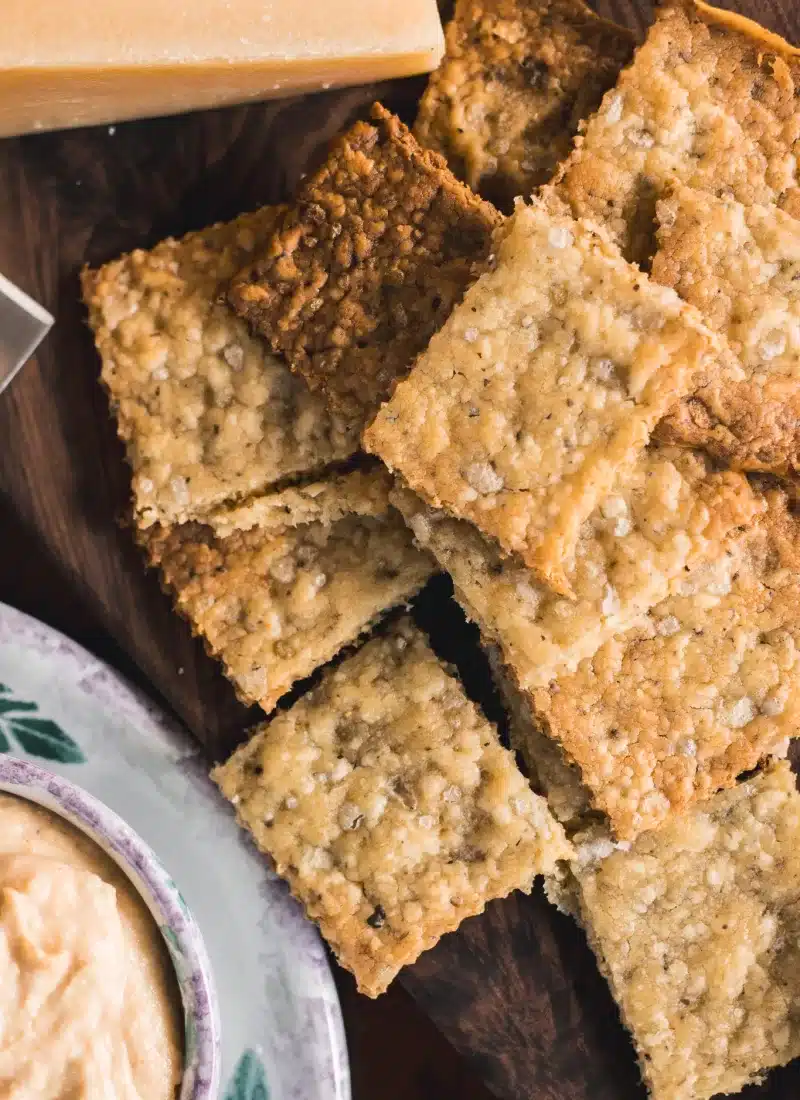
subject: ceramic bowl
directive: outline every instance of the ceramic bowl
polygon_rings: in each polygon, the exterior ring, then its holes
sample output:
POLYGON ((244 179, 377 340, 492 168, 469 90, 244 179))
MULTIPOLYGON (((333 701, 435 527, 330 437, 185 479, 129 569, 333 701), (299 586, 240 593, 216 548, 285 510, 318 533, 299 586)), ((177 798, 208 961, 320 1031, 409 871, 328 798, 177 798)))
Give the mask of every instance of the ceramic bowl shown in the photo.
POLYGON ((146 904, 164 937, 173 963, 182 1001, 185 1025, 184 1072, 179 1100, 218 1100, 220 1067, 220 1030, 218 1006, 208 956, 198 927, 176 885, 151 849, 117 814, 76 785, 33 764, 0 754, 0 790, 25 798, 44 807, 72 824, 93 840, 125 873, 146 904))

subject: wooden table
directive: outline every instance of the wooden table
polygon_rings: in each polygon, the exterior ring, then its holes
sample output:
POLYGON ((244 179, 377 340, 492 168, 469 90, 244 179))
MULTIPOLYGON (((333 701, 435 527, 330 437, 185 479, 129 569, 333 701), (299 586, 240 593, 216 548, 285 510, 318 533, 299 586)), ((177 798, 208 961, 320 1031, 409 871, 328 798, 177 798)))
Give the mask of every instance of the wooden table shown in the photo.
MULTIPOLYGON (((77 271, 82 262, 98 263, 124 251, 287 197, 317 150, 377 96, 409 118, 423 82, 410 82, 186 118, 130 124, 117 129, 45 135, 0 144, 0 270, 46 304, 58 317, 57 331, 0 400, 0 598, 62 630, 123 671, 173 710, 218 759, 232 746, 250 719, 217 669, 170 609, 153 576, 146 576, 128 533, 114 523, 129 495, 129 478, 97 378, 97 360, 78 304, 77 271)), ((336 970, 351 1051, 355 1100, 489 1100, 482 1076, 503 1096, 548 1100, 618 1100, 641 1096, 631 1052, 587 947, 576 929, 535 897, 495 904, 425 956, 377 1003, 356 996, 349 977, 336 970), (471 1061, 461 1059, 406 990, 471 1061), (571 978, 559 977, 563 958, 571 960, 571 978)), ((739 6, 777 31, 800 34, 796 0, 741 0, 739 6)), ((641 30, 649 17, 650 4, 633 0, 598 2, 598 10, 641 30)), ((800 1096, 800 1071, 795 1066, 779 1075, 773 1098, 800 1096)))

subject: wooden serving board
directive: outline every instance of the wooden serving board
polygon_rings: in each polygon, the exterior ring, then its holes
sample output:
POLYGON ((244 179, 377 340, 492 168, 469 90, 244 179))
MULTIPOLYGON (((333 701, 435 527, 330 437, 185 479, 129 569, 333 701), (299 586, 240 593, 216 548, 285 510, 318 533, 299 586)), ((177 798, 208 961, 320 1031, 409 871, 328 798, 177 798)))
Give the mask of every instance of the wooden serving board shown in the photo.
MULTIPOLYGON (((146 575, 128 533, 115 522, 128 500, 129 477, 98 379, 98 363, 78 295, 78 271, 85 262, 95 265, 120 254, 290 196, 301 174, 320 157, 327 141, 377 97, 410 121, 424 81, 412 80, 252 107, 0 142, 0 269, 55 313, 56 327, 37 357, 0 398, 0 521, 7 510, 49 554, 56 575, 78 601, 86 602, 154 688, 217 759, 228 751, 257 714, 242 709, 218 669, 171 610, 153 575, 146 575)), ((628 1039, 581 932, 546 903, 539 890, 530 898, 516 896, 494 904, 428 953, 400 979, 500 1096, 515 1100, 630 1100, 644 1096, 628 1039)), ((460 664, 470 691, 484 697, 488 681, 478 650, 439 580, 418 611, 439 646, 460 664)), ((800 41, 800 4, 795 0, 740 0, 739 9, 793 40, 800 41)), ((746 1094, 776 1100, 794 1100, 800 1093, 800 1065, 773 1074, 765 1085, 746 1094)), ((599 12, 641 31, 651 16, 649 4, 610 0, 597 4, 599 12)))

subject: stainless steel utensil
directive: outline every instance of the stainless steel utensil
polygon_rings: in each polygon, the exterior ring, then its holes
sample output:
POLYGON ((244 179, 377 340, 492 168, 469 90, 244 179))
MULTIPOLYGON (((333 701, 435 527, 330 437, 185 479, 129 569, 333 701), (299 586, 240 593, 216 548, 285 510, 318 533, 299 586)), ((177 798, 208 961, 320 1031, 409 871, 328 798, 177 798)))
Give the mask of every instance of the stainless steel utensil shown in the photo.
POLYGON ((31 356, 52 325, 54 318, 37 303, 7 279, 0 274, 0 393, 5 389, 22 366, 31 356))

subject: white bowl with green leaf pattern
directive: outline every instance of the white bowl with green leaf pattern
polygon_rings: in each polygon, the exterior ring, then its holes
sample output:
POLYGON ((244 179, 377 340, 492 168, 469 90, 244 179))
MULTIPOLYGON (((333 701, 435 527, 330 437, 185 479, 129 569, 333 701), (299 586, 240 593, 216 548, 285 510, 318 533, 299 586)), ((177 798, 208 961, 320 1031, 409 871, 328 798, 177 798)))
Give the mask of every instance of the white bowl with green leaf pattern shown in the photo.
MULTIPOLYGON (((121 821, 153 852, 164 876, 163 888, 176 899, 184 897, 203 938, 219 1003, 219 1100, 350 1100, 346 1044, 337 996, 322 942, 286 889, 239 830, 230 811, 209 779, 202 755, 186 733, 114 671, 59 633, 0 603, 0 776, 43 768, 49 774, 44 781, 78 789, 121 821)), ((69 819, 85 827, 80 812, 69 819)), ((190 1035, 190 1050, 198 1046, 190 1035)))

